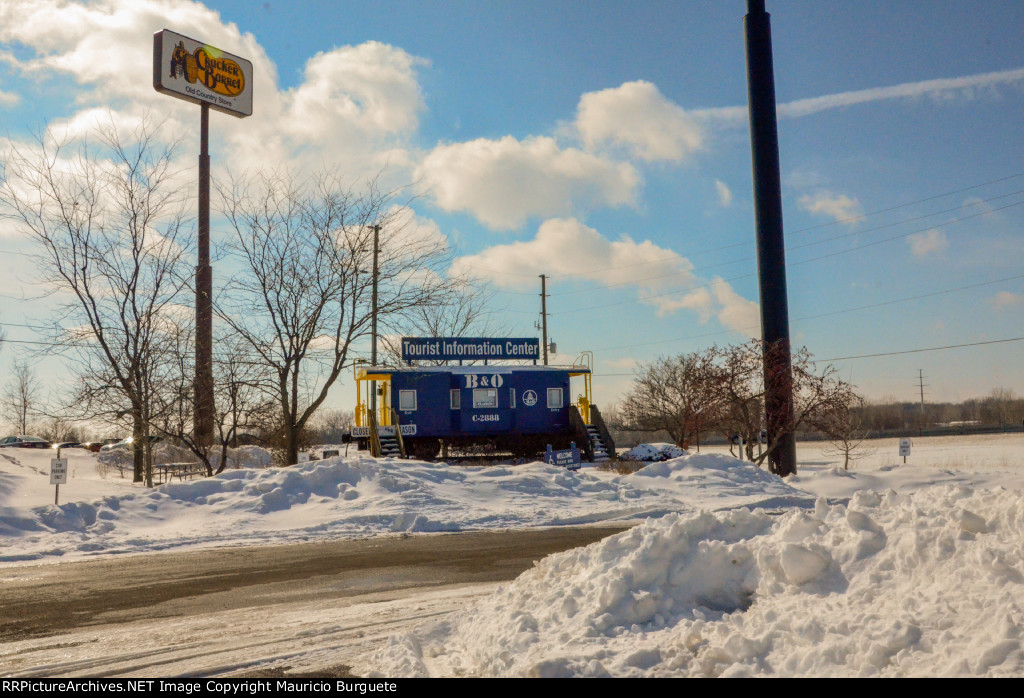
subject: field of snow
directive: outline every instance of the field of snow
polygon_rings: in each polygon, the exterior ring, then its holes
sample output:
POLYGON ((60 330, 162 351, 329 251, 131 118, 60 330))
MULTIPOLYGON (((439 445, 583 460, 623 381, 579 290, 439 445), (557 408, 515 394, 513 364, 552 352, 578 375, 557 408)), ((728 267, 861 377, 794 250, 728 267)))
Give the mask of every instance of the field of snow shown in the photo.
MULTIPOLYGON (((343 653, 361 674, 449 676, 1024 676, 1024 435, 918 438, 905 465, 893 440, 879 441, 848 471, 820 444, 799 444, 800 474, 784 481, 713 448, 651 465, 629 476, 587 467, 575 473, 537 463, 516 466, 456 467, 351 455, 284 469, 231 470, 215 478, 165 485, 151 491, 96 472, 94 455, 69 451, 69 477, 55 508, 47 474, 50 454, 17 449, 0 450, 0 566, 34 564, 118 553, 360 536, 637 521, 640 525, 596 544, 546 558, 511 583, 467 588, 464 602, 450 601, 452 611, 419 627, 395 626, 395 635, 343 653)), ((388 613, 401 616, 401 603, 388 613)))
POLYGON ((699 508, 718 509, 745 506, 780 508, 813 506, 814 497, 761 470, 722 454, 701 455, 653 465, 635 474, 622 476, 588 467, 575 472, 537 462, 514 466, 457 466, 353 455, 279 468, 229 470, 212 478, 170 483, 148 490, 116 477, 98 478, 92 455, 69 450, 69 483, 61 487, 59 506, 52 506, 53 486, 47 485, 50 454, 24 449, 0 449, 0 475, 7 491, 0 506, 0 563, 89 557, 104 554, 273 542, 293 542, 393 534, 574 525, 614 521, 626 522, 699 508))

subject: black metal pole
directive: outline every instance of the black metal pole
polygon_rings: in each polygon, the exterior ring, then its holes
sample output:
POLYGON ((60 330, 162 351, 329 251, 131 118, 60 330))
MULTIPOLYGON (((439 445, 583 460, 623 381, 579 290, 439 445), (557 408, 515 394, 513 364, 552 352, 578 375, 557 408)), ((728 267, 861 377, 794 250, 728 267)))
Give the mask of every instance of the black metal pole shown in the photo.
POLYGON ((744 19, 745 26, 755 211, 764 368, 766 425, 769 444, 777 438, 777 446, 769 456, 769 470, 780 475, 794 474, 796 470, 795 438, 790 426, 793 418, 792 373, 784 242, 783 232, 779 155, 770 18, 763 0, 747 0, 748 13, 744 19))
POLYGON ((205 102, 201 106, 201 121, 199 167, 199 198, 196 281, 196 357, 194 434, 197 444, 210 445, 213 439, 214 423, 213 368, 212 361, 212 270, 210 264, 210 226, 209 219, 210 197, 210 160, 208 146, 209 116, 209 106, 205 102))
POLYGON ((542 331, 543 353, 543 363, 546 367, 548 364, 548 351, 547 328, 546 297, 546 275, 542 274, 540 277, 542 284, 541 298, 542 302, 542 331))

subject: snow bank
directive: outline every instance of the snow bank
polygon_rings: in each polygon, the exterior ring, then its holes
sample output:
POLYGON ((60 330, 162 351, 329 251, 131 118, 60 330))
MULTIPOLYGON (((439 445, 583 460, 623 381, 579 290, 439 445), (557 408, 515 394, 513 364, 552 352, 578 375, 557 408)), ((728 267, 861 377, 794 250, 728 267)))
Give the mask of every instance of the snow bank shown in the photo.
MULTIPOLYGON (((228 450, 227 459, 227 468, 268 468, 272 461, 272 455, 267 449, 256 446, 244 446, 228 450)), ((133 472, 133 450, 129 447, 121 447, 97 453, 98 467, 106 474, 115 472, 124 478, 133 472)), ((152 451, 153 463, 157 465, 176 463, 199 462, 197 456, 188 448, 165 442, 160 442, 153 445, 152 451)), ((212 467, 216 469, 220 461, 220 450, 217 448, 212 450, 210 457, 212 467)))
MULTIPOLYGON (((30 560, 58 556, 92 555, 188 546, 238 544, 274 540, 282 542, 341 536, 359 537, 404 532, 439 532, 632 521, 700 507, 715 509, 742 506, 812 506, 815 498, 735 458, 709 455, 690 456, 649 466, 640 473, 618 477, 592 469, 574 472, 537 462, 514 466, 455 467, 409 460, 377 459, 364 455, 336 457, 285 468, 228 470, 215 477, 165 484, 150 490, 139 488, 95 500, 29 508, 0 507, 0 561, 30 560)), ((246 447, 258 458, 266 452, 246 447)), ((66 497, 72 497, 75 490, 61 488, 66 497)))
MULTIPOLYGON (((0 562, 143 551, 187 546, 241 544, 271 540, 282 542, 341 536, 358 537, 406 532, 437 532, 633 521, 696 507, 719 508, 762 504, 768 506, 812 506, 813 497, 734 459, 711 456, 693 456, 660 464, 643 475, 618 476, 593 470, 572 472, 537 462, 514 466, 457 467, 407 460, 375 459, 364 455, 337 457, 285 468, 227 470, 216 477, 164 484, 151 490, 140 488, 87 501, 69 501, 58 506, 0 507, 0 562), (720 486, 710 488, 700 486, 701 463, 713 467, 705 474, 720 486)), ((71 500, 75 490, 71 484, 61 494, 71 500)), ((255 460, 267 452, 247 447, 255 460)))
POLYGON ((1024 611, 1024 496, 1016 492, 946 486, 911 494, 859 492, 846 507, 819 500, 813 512, 794 511, 777 517, 760 510, 671 515, 584 548, 549 557, 475 606, 410 635, 394 637, 365 664, 382 675, 559 676, 1019 676, 1024 669, 1022 630, 1024 611))
POLYGON ((647 462, 660 461, 676 458, 686 455, 687 451, 673 444, 665 443, 647 443, 637 445, 626 452, 620 455, 620 458, 626 460, 647 462))

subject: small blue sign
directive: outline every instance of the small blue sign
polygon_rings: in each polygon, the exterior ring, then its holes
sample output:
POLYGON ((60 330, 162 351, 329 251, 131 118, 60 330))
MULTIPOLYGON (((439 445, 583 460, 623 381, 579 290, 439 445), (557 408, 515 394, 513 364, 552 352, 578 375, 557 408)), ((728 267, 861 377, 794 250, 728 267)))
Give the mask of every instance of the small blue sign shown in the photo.
POLYGON ((564 467, 570 470, 578 470, 581 466, 581 453, 573 441, 570 449, 554 451, 551 445, 547 445, 547 450, 544 457, 544 462, 548 464, 564 467))

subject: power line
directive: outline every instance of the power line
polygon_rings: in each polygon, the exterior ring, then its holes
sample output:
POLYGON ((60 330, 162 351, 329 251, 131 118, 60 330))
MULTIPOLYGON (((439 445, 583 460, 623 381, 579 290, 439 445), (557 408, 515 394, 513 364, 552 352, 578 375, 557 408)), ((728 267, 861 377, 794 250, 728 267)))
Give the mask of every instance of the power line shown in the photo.
MULTIPOLYGON (((983 287, 1020 279, 1024 279, 1024 274, 987 281, 895 299, 837 310, 809 315, 794 318, 793 322, 798 322, 863 310, 892 305, 983 287)), ((735 330, 719 330, 713 332, 641 343, 598 348, 597 351, 608 351, 653 345, 664 343, 686 341, 731 333, 735 330)), ((757 325, 744 328, 738 328, 752 331, 758 329, 757 325)))
POLYGON ((906 350, 840 357, 814 360, 812 363, 830 362, 859 359, 901 355, 969 347, 990 345, 1011 342, 1024 341, 1024 337, 1017 337, 1003 339, 969 343, 906 350))
MULTIPOLYGON (((902 355, 946 350, 1024 341, 1024 337, 1016 337, 995 340, 931 347, 897 351, 820 359, 811 360, 810 363, 821 363, 902 355)), ((636 375, 633 373, 595 373, 594 377, 615 377, 636 375)))
MULTIPOLYGON (((1024 200, 966 216, 954 220, 936 224, 897 235, 865 243, 848 248, 788 263, 789 267, 797 266, 824 259, 854 252, 888 242, 906 238, 912 235, 937 228, 941 228, 1009 208, 1024 205, 1024 200)), ((681 293, 685 293, 704 288, 709 288, 715 284, 743 279, 756 275, 753 272, 710 282, 681 289, 674 289, 661 293, 608 303, 569 309, 562 311, 562 315, 586 311, 630 303, 656 299, 681 293)), ((803 245, 796 248, 805 247, 810 245, 803 245)))
MULTIPOLYGON (((977 184, 879 209, 855 216, 839 219, 794 230, 787 231, 787 235, 797 235, 824 228, 861 221, 868 217, 901 209, 910 206, 947 197, 1023 177, 1024 171, 977 184)), ((665 258, 634 263, 627 265, 604 267, 550 276, 552 280, 580 276, 596 272, 617 270, 664 262, 665 258)), ((952 211, 1024 192, 1021 190, 978 202, 974 202, 908 219, 899 222, 860 231, 858 233, 868 232, 952 211)), ((737 243, 701 250, 682 255, 689 257, 750 245, 750 240, 737 243)), ((486 270, 494 273, 521 276, 532 276, 531 274, 519 272, 500 272, 496 270, 486 270)))
MULTIPOLYGON (((1020 194, 1024 194, 1024 190, 1019 190, 1009 193, 914 217, 869 228, 849 232, 823 239, 787 247, 788 252, 878 231, 935 216, 995 201, 1020 194)), ((590 293, 596 291, 635 285, 643 285, 654 280, 704 272, 708 270, 754 260, 755 256, 746 256, 709 265, 633 280, 575 290, 558 292, 559 297, 585 292, 590 293)), ((956 220, 964 220, 1002 209, 993 209, 956 220)), ((637 264, 652 264, 673 261, 667 257, 662 259, 637 264)), ((638 265, 626 265, 622 267, 611 267, 605 270, 618 270, 638 265)), ((957 221, 952 221, 931 226, 929 228, 940 227, 957 221)), ((678 253, 681 258, 688 259, 695 255, 678 253)), ((749 241, 729 246, 750 245, 749 241)), ((1008 206, 1016 206, 1023 202, 1017 202, 1008 206)), ((922 231, 914 231, 908 234, 914 234, 922 231)))

